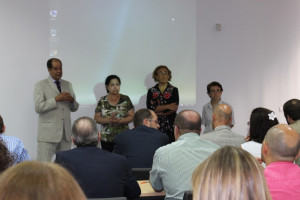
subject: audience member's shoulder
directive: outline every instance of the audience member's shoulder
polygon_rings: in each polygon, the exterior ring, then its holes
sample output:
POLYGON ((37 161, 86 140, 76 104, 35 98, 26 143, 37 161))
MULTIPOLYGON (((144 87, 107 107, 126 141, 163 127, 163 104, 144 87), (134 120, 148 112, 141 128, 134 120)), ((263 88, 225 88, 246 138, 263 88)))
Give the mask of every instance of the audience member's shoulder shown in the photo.
POLYGON ((217 134, 213 131, 211 132, 205 133, 201 133, 200 136, 201 139, 214 137, 215 134, 217 134))
POLYGON ((22 141, 18 138, 14 136, 2 135, 1 134, 1 138, 6 142, 7 142, 22 143, 22 141))

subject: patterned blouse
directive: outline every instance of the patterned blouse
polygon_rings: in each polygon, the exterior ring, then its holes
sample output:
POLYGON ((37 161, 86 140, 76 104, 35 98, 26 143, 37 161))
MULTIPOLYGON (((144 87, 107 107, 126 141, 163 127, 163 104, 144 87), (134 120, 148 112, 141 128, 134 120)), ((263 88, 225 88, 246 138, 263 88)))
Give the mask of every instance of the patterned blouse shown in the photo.
MULTIPOLYGON (((120 94, 120 99, 118 103, 114 106, 109 103, 108 99, 108 95, 101 97, 99 101, 95 110, 95 114, 101 112, 102 117, 107 118, 108 118, 114 113, 116 113, 116 117, 121 118, 126 118, 128 115, 128 111, 129 111, 134 108, 134 107, 129 97, 125 95, 120 94)), ((129 129, 128 124, 102 124, 101 127, 101 140, 107 142, 112 142, 115 135, 116 135, 121 132, 129 129)))
MULTIPOLYGON (((155 110, 158 105, 164 105, 174 103, 179 104, 179 98, 178 89, 169 83, 167 87, 163 93, 161 93, 159 89, 158 84, 148 90, 147 97, 147 108, 153 110, 155 110)), ((170 142, 174 141, 174 137, 173 128, 174 121, 177 114, 175 112, 171 114, 163 116, 161 115, 158 116, 158 121, 160 126, 159 130, 165 133, 169 136, 170 140, 170 142)), ((166 110, 163 112, 168 112, 171 110, 166 110)))

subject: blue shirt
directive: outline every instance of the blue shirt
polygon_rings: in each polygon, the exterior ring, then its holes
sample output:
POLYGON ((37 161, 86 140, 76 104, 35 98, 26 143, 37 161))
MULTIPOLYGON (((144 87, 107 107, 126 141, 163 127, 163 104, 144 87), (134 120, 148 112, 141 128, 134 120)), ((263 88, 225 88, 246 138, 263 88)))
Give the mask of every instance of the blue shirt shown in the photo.
POLYGON ((152 186, 155 190, 160 190, 164 189, 166 196, 165 200, 182 199, 185 191, 191 190, 191 180, 192 174, 196 167, 199 165, 216 150, 220 148, 218 145, 206 140, 201 139, 198 134, 194 133, 185 133, 179 137, 177 141, 165 146, 159 148, 156 152, 154 156, 153 164, 152 169, 150 173, 150 182, 152 186))
POLYGON ((30 160, 31 160, 31 158, 27 151, 24 147, 22 142, 19 138, 11 136, 8 136, 1 134, 0 137, 5 142, 6 146, 9 151, 14 157, 14 164, 16 164, 23 161, 30 160))

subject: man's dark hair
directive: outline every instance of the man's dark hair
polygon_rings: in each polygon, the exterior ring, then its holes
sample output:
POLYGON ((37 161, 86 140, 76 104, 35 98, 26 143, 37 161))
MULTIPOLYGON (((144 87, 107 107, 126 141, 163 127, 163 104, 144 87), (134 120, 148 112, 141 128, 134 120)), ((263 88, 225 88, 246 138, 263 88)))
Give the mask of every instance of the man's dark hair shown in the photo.
POLYGON ((196 112, 192 110, 182 110, 176 117, 174 123, 178 128, 181 135, 182 134, 188 132, 193 132, 200 133, 201 127, 201 116, 196 112), (198 117, 197 121, 190 121, 190 120, 186 118, 185 114, 187 113, 185 112, 194 112, 198 117))
POLYGON ((52 64, 53 61, 57 61, 61 63, 62 66, 62 63, 60 59, 56 58, 52 58, 48 60, 47 63, 47 67, 48 69, 52 69, 53 65, 52 64))
POLYGON ((150 110, 143 108, 144 109, 140 109, 134 114, 133 121, 134 127, 139 127, 137 126, 143 125, 143 120, 146 119, 152 119, 152 115, 150 111, 150 110))
POLYGON ((222 92, 223 90, 222 85, 218 82, 214 81, 210 83, 207 85, 207 93, 211 93, 210 92, 211 87, 216 86, 220 88, 222 92))
POLYGON ((286 120, 288 115, 292 120, 296 121, 300 119, 300 100, 298 99, 292 99, 288 101, 283 105, 283 109, 286 120))
POLYGON ((4 124, 2 116, 0 114, 0 134, 4 132, 3 131, 4 124))
MULTIPOLYGON (((111 80, 113 79, 117 79, 120 85, 121 85, 121 81, 119 77, 116 75, 110 75, 106 78, 105 82, 105 86, 108 86, 109 85, 111 80)), ((108 91, 107 87, 105 87, 107 92, 108 93, 109 93, 109 89, 108 91)))
POLYGON ((73 137, 74 142, 77 147, 88 146, 97 146, 98 142, 98 130, 96 122, 92 119, 88 117, 81 117, 74 121, 72 129, 73 137))

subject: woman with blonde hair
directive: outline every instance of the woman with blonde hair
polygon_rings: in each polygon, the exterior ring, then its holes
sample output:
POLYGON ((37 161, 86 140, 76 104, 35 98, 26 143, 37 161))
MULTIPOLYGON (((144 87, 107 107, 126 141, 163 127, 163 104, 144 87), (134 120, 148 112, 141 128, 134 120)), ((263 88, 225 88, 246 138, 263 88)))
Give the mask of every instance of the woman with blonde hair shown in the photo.
POLYGON ((63 200, 87 200, 83 192, 80 187, 70 173, 68 172, 62 167, 57 164, 43 162, 31 161, 25 161, 14 166, 10 168, 3 172, 0 176, 0 199, 11 200, 21 199, 24 200, 52 200, 56 199, 63 200))
POLYGON ((263 168, 251 154, 241 148, 230 146, 225 146, 216 151, 201 164, 197 167, 192 176, 193 194, 193 200, 257 200, 255 199, 264 200, 272 200, 263 174, 263 168))

